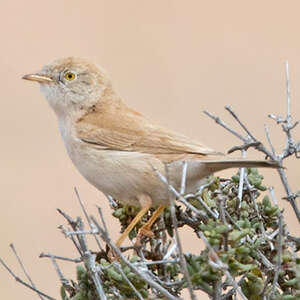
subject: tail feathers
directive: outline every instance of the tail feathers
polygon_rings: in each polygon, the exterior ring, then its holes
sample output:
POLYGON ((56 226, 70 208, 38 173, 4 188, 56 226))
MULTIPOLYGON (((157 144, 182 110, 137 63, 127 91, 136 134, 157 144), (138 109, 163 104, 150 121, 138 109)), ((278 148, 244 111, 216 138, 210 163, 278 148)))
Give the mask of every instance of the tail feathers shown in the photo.
POLYGON ((251 160, 241 159, 238 159, 234 160, 222 160, 216 161, 218 160, 212 161, 205 161, 205 163, 209 169, 210 169, 214 172, 230 168, 239 168, 243 167, 248 168, 254 167, 271 168, 280 168, 282 167, 278 162, 269 160, 251 160))

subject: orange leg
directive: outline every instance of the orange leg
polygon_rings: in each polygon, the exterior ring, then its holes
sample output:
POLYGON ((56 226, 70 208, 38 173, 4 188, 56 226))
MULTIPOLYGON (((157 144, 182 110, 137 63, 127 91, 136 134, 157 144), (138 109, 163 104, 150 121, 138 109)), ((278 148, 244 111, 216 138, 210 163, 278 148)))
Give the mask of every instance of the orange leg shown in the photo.
POLYGON ((134 227, 141 219, 149 210, 152 207, 150 206, 151 207, 146 207, 142 208, 139 212, 127 227, 120 237, 119 238, 116 243, 116 246, 118 247, 122 246, 121 245, 127 237, 128 236, 130 232, 134 227))
POLYGON ((154 212, 150 219, 147 222, 147 223, 142 226, 139 231, 136 239, 136 243, 135 243, 138 247, 141 243, 141 240, 143 236, 153 237, 154 234, 153 233, 151 230, 151 228, 154 223, 157 219, 162 213, 167 206, 165 205, 160 205, 154 212))
POLYGON ((116 246, 118 247, 122 246, 121 245, 127 237, 130 232, 134 227, 149 210, 152 206, 152 201, 150 197, 148 196, 144 196, 139 198, 142 208, 139 212, 134 218, 119 238, 116 243, 116 246))

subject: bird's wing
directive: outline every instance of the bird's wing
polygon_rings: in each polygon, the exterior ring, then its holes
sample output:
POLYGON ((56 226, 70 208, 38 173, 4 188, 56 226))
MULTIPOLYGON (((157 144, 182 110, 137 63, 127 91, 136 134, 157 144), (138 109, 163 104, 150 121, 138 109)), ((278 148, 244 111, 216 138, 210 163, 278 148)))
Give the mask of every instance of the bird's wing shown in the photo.
POLYGON ((87 143, 93 144, 102 149, 113 150, 138 152, 157 155, 170 154, 194 154, 206 156, 208 154, 220 154, 202 144, 192 140, 184 136, 155 125, 149 121, 139 113, 129 108, 120 101, 115 101, 108 103, 100 103, 94 106, 82 117, 76 122, 76 133, 78 138, 87 143))

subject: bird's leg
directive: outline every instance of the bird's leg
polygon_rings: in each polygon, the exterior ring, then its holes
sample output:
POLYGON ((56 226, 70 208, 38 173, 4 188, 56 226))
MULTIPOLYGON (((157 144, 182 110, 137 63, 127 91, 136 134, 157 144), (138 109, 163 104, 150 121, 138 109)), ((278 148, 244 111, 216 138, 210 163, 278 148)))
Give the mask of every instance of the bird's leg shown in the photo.
POLYGON ((142 207, 138 214, 137 214, 119 238, 116 243, 116 246, 118 247, 122 246, 121 245, 127 237, 130 232, 134 227, 149 210, 152 206, 152 200, 149 196, 145 195, 139 197, 139 201, 142 207))
POLYGON ((147 222, 147 223, 142 226, 139 231, 137 236, 135 245, 138 246, 142 245, 141 244, 142 236, 153 237, 154 234, 153 233, 151 230, 151 228, 154 223, 164 210, 167 206, 165 205, 160 205, 154 212, 150 219, 147 222))

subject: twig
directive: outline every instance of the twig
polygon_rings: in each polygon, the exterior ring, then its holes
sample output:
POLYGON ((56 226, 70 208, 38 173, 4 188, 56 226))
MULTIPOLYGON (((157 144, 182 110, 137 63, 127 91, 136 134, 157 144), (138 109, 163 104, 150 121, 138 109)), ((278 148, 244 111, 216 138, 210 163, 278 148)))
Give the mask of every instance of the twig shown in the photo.
POLYGON ((134 292, 138 298, 138 299, 143 300, 144 300, 143 296, 140 293, 135 287, 125 274, 120 266, 120 265, 115 262, 112 264, 117 268, 119 272, 134 292))
POLYGON ((215 214, 205 202, 200 195, 195 198, 201 203, 201 204, 210 215, 216 220, 218 219, 218 215, 215 214))
POLYGON ((271 198, 271 199, 274 205, 278 205, 278 201, 275 195, 274 188, 275 187, 271 186, 268 188, 271 198))
POLYGON ((66 257, 58 256, 47 253, 42 253, 38 256, 41 258, 50 258, 52 257, 59 260, 69 261, 71 262, 78 263, 82 262, 82 258, 81 257, 79 258, 74 258, 76 259, 66 257))
POLYGON ((108 229, 105 221, 101 207, 97 206, 99 215, 100 215, 100 218, 103 225, 104 231, 108 233, 108 229))
POLYGON ((85 234, 90 233, 90 231, 86 231, 84 230, 82 221, 80 217, 78 217, 76 221, 75 221, 65 213, 60 210, 58 210, 68 221, 71 226, 75 231, 70 233, 63 228, 63 226, 60 226, 61 231, 67 236, 71 236, 72 238, 72 234, 76 235, 78 240, 79 244, 75 243, 76 247, 82 255, 82 257, 86 264, 88 269, 90 272, 98 294, 101 300, 105 300, 107 299, 102 286, 101 281, 96 271, 95 270, 95 255, 92 255, 89 250, 87 244, 85 237, 85 234))
POLYGON ((113 199, 113 197, 109 195, 105 195, 109 202, 110 207, 113 209, 117 208, 118 206, 117 202, 113 199))
MULTIPOLYGON (((80 235, 78 235, 79 242, 81 246, 82 250, 84 254, 84 260, 86 264, 87 268, 90 272, 97 291, 98 297, 99 295, 100 300, 106 300, 107 298, 104 292, 103 286, 102 285, 101 280, 97 272, 95 264, 96 255, 95 254, 91 254, 90 250, 88 248, 84 233, 80 235)), ((83 232, 84 231, 83 224, 81 218, 78 218, 79 228, 79 230, 83 232)))
MULTIPOLYGON (((239 186, 238 193, 238 197, 239 201, 237 207, 239 209, 240 209, 241 201, 242 201, 243 191, 244 184, 245 172, 245 168, 240 168, 239 186)), ((242 158, 244 159, 246 156, 246 154, 245 150, 242 150, 242 158)))
POLYGON ((78 222, 73 220, 70 216, 60 209, 58 208, 57 210, 68 222, 71 227, 75 230, 76 230, 78 223, 78 222))
MULTIPOLYGON (((286 126, 283 126, 283 129, 287 136, 287 142, 282 154, 278 156, 274 154, 274 148, 275 147, 271 146, 271 152, 259 141, 255 138, 247 128, 241 121, 235 112, 228 106, 226 106, 225 109, 230 112, 230 113, 248 135, 248 138, 245 138, 230 128, 221 120, 217 117, 212 114, 205 111, 208 116, 213 119, 220 125, 237 137, 243 141, 246 145, 256 142, 255 148, 259 151, 263 153, 268 157, 277 162, 281 165, 283 159, 294 153, 296 154, 296 149, 291 136, 290 132, 298 123, 292 124, 291 118, 281 119, 280 122, 285 123, 290 123, 286 126)), ((282 183, 285 189, 287 195, 286 199, 290 202, 293 209, 295 213, 299 223, 300 223, 300 211, 295 200, 295 194, 293 194, 287 180, 285 172, 283 168, 278 168, 278 172, 282 183)), ((277 118, 272 115, 268 115, 272 118, 274 118, 279 122, 277 118)), ((289 89, 289 84, 288 82, 287 89, 289 89)), ((290 104, 290 96, 288 101, 290 104)), ((290 92, 287 93, 289 96, 290 92)), ((289 80, 287 78, 287 83, 289 80)), ((269 138, 269 136, 266 137, 269 138)))
MULTIPOLYGON (((76 220, 75 222, 73 219, 60 209, 57 209, 58 212, 66 219, 73 230, 76 230, 78 225, 76 220)), ((73 236, 70 236, 70 238, 72 241, 74 245, 82 258, 83 254, 81 250, 80 246, 76 240, 75 240, 73 236)), ((63 232, 65 232, 66 231, 62 225, 61 224, 58 228, 63 232)))
MULTIPOLYGON (((70 238, 78 252, 81 258, 83 255, 83 253, 82 252, 79 244, 78 241, 75 240, 74 236, 70 235, 72 236, 67 236, 70 238)), ((64 229, 66 228, 62 225, 60 225, 59 227, 58 225, 58 229, 66 236, 64 237, 67 237, 66 232, 70 232, 69 231, 68 229, 64 229)))
POLYGON ((50 256, 50 258, 55 269, 60 281, 64 287, 65 285, 69 290, 69 288, 73 289, 73 288, 69 283, 69 282, 64 276, 57 263, 55 258, 52 256, 50 256))
POLYGON ((278 228, 275 230, 270 234, 269 233, 269 237, 271 240, 275 238, 274 237, 278 235, 279 231, 279 228, 278 228))
MULTIPOLYGON (((181 286, 185 284, 186 283, 184 279, 179 280, 174 282, 167 282, 163 281, 156 275, 150 271, 148 270, 146 270, 147 274, 148 275, 152 278, 162 286, 167 288, 177 286, 181 286)), ((181 299, 180 297, 179 299, 181 299)), ((156 298, 155 300, 157 300, 156 298)))
MULTIPOLYGON (((202 213, 204 212, 197 209, 192 205, 187 202, 185 198, 180 195, 180 194, 173 186, 168 183, 168 181, 165 176, 162 175, 157 169, 152 166, 152 167, 154 171, 161 180, 162 182, 166 184, 166 185, 169 189, 176 197, 181 202, 194 212, 196 214, 202 217, 206 217, 205 213, 202 213)), ((213 214, 214 216, 214 213, 213 214)))
POLYGON ((255 138, 245 125, 243 123, 237 115, 231 108, 229 105, 226 105, 225 108, 233 117, 239 124, 244 130, 251 139, 252 141, 257 142, 256 138, 255 138))
POLYGON ((265 279, 264 287, 261 293, 260 294, 261 297, 262 295, 264 300, 267 299, 268 299, 265 295, 265 293, 267 289, 269 282, 270 284, 271 278, 271 274, 269 274, 274 272, 270 272, 267 276, 266 281, 265 279))
MULTIPOLYGON (((15 248, 13 244, 11 242, 10 247, 15 255, 24 273, 28 280, 31 284, 32 287, 36 289, 36 287, 30 276, 27 272, 24 265, 15 248)), ((44 300, 41 294, 39 293, 37 293, 39 296, 41 300, 44 300)))
POLYGON ((247 141, 244 137, 234 130, 229 127, 226 123, 222 121, 219 117, 215 116, 209 112, 205 110, 203 112, 208 116, 211 118, 218 124, 224 128, 238 138, 246 143, 247 141))
POLYGON ((264 125, 265 133, 269 144, 272 152, 273 156, 276 157, 276 152, 270 137, 269 129, 268 129, 267 125, 264 125))
POLYGON ((257 142, 247 142, 240 146, 235 146, 231 148, 226 152, 229 154, 230 154, 236 151, 246 151, 250 148, 253 147, 251 148, 256 148, 260 146, 260 142, 256 141, 257 142))
POLYGON ((287 119, 288 123, 290 122, 291 118, 291 98, 290 85, 289 70, 289 66, 288 61, 285 62, 286 80, 286 87, 287 105, 287 119))
POLYGON ((273 270, 274 268, 274 266, 266 256, 259 250, 257 250, 257 253, 260 258, 262 263, 268 268, 266 269, 273 270))
MULTIPOLYGON (((233 288, 229 290, 226 294, 221 297, 221 300, 225 300, 229 298, 229 300, 231 296, 232 298, 232 294, 233 296, 235 292, 235 288, 233 288)), ((239 280, 237 283, 237 285, 241 285, 240 284, 245 278, 247 274, 244 274, 239 280)))
POLYGON ((282 250, 282 244, 283 226, 282 216, 281 212, 278 219, 278 223, 279 231, 277 241, 277 260, 275 268, 275 270, 271 292, 270 291, 271 296, 275 293, 277 282, 278 284, 279 273, 281 269, 282 250))
POLYGON ((0 257, 0 262, 3 266, 10 274, 16 281, 30 289, 44 297, 50 300, 56 300, 56 299, 42 292, 36 288, 35 288, 24 281, 14 274, 12 270, 7 266, 1 258, 0 257))
POLYGON ((162 260, 152 261, 136 262, 135 261, 134 265, 157 265, 161 264, 176 263, 180 262, 180 260, 178 259, 164 259, 162 260))
POLYGON ((205 236, 202 232, 199 232, 199 234, 201 238, 204 242, 206 246, 209 250, 211 255, 218 266, 222 269, 224 273, 231 282, 232 285, 243 300, 248 300, 247 298, 242 291, 240 287, 236 282, 229 272, 228 270, 228 266, 222 262, 213 248, 208 241, 205 236))
POLYGON ((227 211, 228 210, 225 210, 225 214, 226 216, 237 229, 242 230, 242 228, 238 225, 227 211))
MULTIPOLYGON (((225 205, 226 197, 223 196, 219 194, 217 199, 219 200, 220 219, 224 225, 228 226, 226 219, 225 209, 225 205)), ((224 250, 227 251, 228 251, 228 232, 226 232, 222 235, 224 235, 224 250)))
MULTIPOLYGON (((87 213, 84 205, 82 200, 76 187, 74 187, 74 190, 77 198, 80 204, 82 210, 87 220, 91 230, 93 231, 94 229, 90 219, 87 213)), ((101 252, 103 249, 97 236, 96 237, 96 233, 92 233, 98 246, 101 252)))
POLYGON ((91 272, 91 276, 95 285, 97 292, 98 295, 101 300, 106 300, 107 298, 105 294, 104 290, 102 286, 101 280, 98 274, 95 264, 96 255, 90 253, 90 251, 85 251, 85 253, 84 255, 86 259, 85 259, 87 266, 88 270, 91 272))
MULTIPOLYGON (((186 196, 188 195, 184 196, 186 197, 181 197, 177 199, 177 200, 183 204, 190 210, 196 214, 196 215, 201 217, 201 218, 206 220, 208 218, 207 214, 203 211, 198 209, 188 202, 185 198, 191 198, 186 196)), ((196 198, 194 194, 192 197, 195 198, 196 198)))
POLYGON ((184 161, 183 163, 182 172, 181 185, 180 190, 180 194, 183 195, 184 195, 186 187, 186 183, 187 169, 188 166, 187 161, 184 161))
POLYGON ((175 213, 175 208, 174 201, 171 200, 170 208, 173 226, 174 226, 175 235, 177 247, 180 260, 181 267, 183 268, 183 273, 186 280, 191 299, 194 300, 196 300, 196 296, 193 289, 192 283, 188 270, 186 261, 184 256, 181 242, 178 231, 178 225, 175 213))
POLYGON ((214 292, 213 299, 216 300, 221 300, 222 290, 222 282, 223 281, 219 280, 215 282, 214 283, 214 292))
MULTIPOLYGON (((243 123, 242 123, 240 119, 234 111, 227 105, 225 108, 234 118, 246 132, 249 135, 246 137, 241 136, 243 135, 238 134, 228 126, 226 126, 222 125, 226 123, 222 122, 224 121, 216 122, 220 125, 237 137, 245 143, 244 147, 242 146, 237 149, 241 150, 246 150, 250 147, 253 147, 259 151, 263 153, 268 157, 269 157, 273 160, 277 160, 273 156, 271 152, 267 150, 265 146, 253 136, 243 123)), ((212 113, 206 114, 212 118, 212 119, 219 118, 214 116, 212 113)), ((228 150, 231 151, 232 153, 232 150, 228 150)))
POLYGON ((129 261, 122 253, 118 247, 113 243, 109 237, 107 232, 106 232, 101 228, 99 224, 93 216, 91 216, 91 219, 95 225, 98 229, 102 238, 110 247, 117 256, 135 273, 143 280, 148 283, 151 287, 158 291, 166 297, 168 298, 166 299, 176 300, 183 299, 174 296, 168 292, 168 291, 151 279, 150 280, 149 276, 142 272, 136 267, 131 263, 129 261))
POLYGON ((169 258, 175 250, 176 250, 177 246, 176 240, 175 239, 173 244, 164 256, 163 258, 164 260, 169 258))
POLYGON ((93 228, 95 229, 89 230, 85 230, 69 231, 64 231, 65 236, 68 237, 73 236, 86 235, 90 234, 88 235, 94 235, 98 233, 97 229, 93 228))
POLYGON ((274 250, 274 246, 267 235, 264 227, 264 223, 261 215, 259 211, 255 197, 253 194, 253 189, 249 182, 248 177, 245 177, 245 180, 246 186, 255 210, 257 218, 259 219, 260 228, 262 236, 268 243, 272 252, 273 248, 274 250))
POLYGON ((296 237, 289 235, 287 235, 287 239, 295 244, 296 247, 300 249, 300 237, 296 237))
POLYGON ((289 184, 285 173, 283 169, 281 168, 277 170, 279 174, 285 190, 287 195, 286 199, 289 201, 295 213, 299 223, 300 223, 300 212, 296 202, 296 196, 293 194, 289 184))

